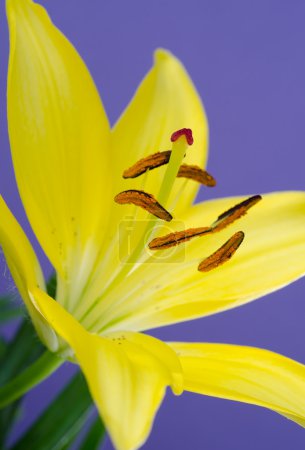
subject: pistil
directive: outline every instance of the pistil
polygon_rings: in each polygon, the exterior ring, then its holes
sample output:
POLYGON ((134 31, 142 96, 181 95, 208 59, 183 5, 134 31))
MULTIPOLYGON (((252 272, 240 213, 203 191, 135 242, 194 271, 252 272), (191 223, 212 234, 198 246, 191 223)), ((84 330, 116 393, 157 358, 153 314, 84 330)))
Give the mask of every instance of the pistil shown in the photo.
POLYGON ((177 176, 182 162, 188 147, 193 144, 193 138, 191 129, 184 128, 173 133, 171 137, 172 144, 172 148, 171 155, 169 161, 158 196, 158 201, 165 207, 177 176))

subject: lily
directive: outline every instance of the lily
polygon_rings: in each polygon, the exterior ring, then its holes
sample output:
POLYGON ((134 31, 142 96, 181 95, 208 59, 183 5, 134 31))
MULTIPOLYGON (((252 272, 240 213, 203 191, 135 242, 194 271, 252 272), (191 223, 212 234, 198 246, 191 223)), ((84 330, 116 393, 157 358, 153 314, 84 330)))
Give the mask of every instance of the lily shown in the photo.
POLYGON ((166 50, 157 50, 154 64, 115 126, 111 129, 96 88, 85 65, 72 45, 52 23, 44 9, 30 0, 6 0, 10 35, 10 55, 8 81, 8 123, 14 169, 21 198, 29 221, 41 246, 56 272, 57 287, 55 300, 47 294, 41 267, 29 240, 2 198, 0 202, 0 241, 7 263, 39 336, 50 352, 79 364, 85 376, 93 398, 117 450, 138 449, 147 439, 156 413, 169 385, 176 395, 185 390, 254 404, 269 408, 303 425, 305 418, 305 366, 266 350, 230 345, 202 343, 166 343, 141 332, 151 329, 220 312, 246 303, 284 286, 305 274, 305 194, 301 192, 272 193, 261 197, 217 199, 192 206, 198 187, 198 181, 211 186, 215 181, 203 168, 207 160, 208 131, 206 115, 198 95, 182 64, 166 50))

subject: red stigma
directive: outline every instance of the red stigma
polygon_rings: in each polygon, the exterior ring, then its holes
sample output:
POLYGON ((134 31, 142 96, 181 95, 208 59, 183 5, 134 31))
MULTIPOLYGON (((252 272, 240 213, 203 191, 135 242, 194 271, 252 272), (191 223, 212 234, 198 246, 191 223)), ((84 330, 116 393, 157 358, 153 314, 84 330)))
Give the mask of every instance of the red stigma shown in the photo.
POLYGON ((193 137, 192 130, 188 128, 183 128, 181 129, 176 131, 172 134, 171 138, 171 142, 174 142, 178 140, 181 136, 185 136, 185 138, 189 146, 191 146, 192 145, 194 141, 193 137))

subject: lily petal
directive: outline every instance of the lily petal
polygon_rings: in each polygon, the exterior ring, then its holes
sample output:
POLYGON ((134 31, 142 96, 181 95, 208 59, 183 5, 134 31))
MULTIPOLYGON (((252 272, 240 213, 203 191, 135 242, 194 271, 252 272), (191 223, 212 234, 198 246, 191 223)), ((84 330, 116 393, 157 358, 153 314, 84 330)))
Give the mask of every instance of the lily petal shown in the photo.
POLYGON ((81 251, 86 242, 93 236, 103 236, 105 224, 108 208, 106 187, 110 182, 107 160, 107 154, 110 132, 106 116, 97 91, 84 63, 70 43, 52 23, 44 9, 30 0, 7 0, 7 11, 10 33, 10 56, 8 80, 8 124, 15 172, 21 197, 33 229, 47 255, 56 269, 62 273, 66 270, 72 247, 81 251))
POLYGON ((87 380, 93 398, 117 449, 122 450, 132 450, 140 447, 149 434, 155 414, 163 398, 166 386, 171 385, 176 393, 182 393, 182 375, 180 363, 174 351, 170 347, 154 338, 136 333, 123 332, 101 337, 89 333, 68 313, 57 303, 40 290, 34 289, 31 295, 38 308, 56 331, 72 348, 87 380))
MULTIPOLYGON (((113 129, 112 136, 114 173, 117 177, 113 183, 117 193, 130 187, 140 189, 143 182, 142 177, 128 181, 122 179, 123 171, 145 156, 161 150, 167 150, 171 148, 170 138, 173 132, 182 128, 192 128, 195 143, 188 149, 185 162, 194 164, 205 165, 207 157, 208 137, 208 129, 206 116, 198 94, 181 62, 167 51, 160 49, 155 52, 155 62, 153 67, 148 73, 139 87, 129 105, 113 129)), ((178 179, 175 184, 169 205, 173 202, 182 186, 184 186, 183 197, 179 199, 179 203, 175 209, 175 213, 177 214, 192 203, 199 187, 193 182, 186 183, 178 179)), ((149 173, 145 183, 145 191, 157 195, 166 169, 163 167, 149 173)))
MULTIPOLYGON (((170 249, 160 253, 160 263, 156 259, 153 272, 148 264, 144 264, 124 281, 125 298, 120 302, 120 307, 106 310, 109 329, 105 322, 105 329, 114 330, 117 326, 133 330, 144 330, 208 315, 239 306, 283 287, 305 274, 305 192, 283 192, 264 195, 263 200, 250 210, 247 215, 226 229, 214 235, 203 236, 181 246, 180 254, 175 251, 172 258, 170 249), (244 241, 231 261, 208 273, 197 272, 198 263, 217 249, 231 236, 241 229, 245 234, 244 241), (133 287, 141 283, 141 290, 137 293, 133 287)), ((231 206, 240 202, 242 197, 221 199, 202 203, 194 206, 182 219, 186 228, 208 225, 231 206)), ((113 291, 110 301, 114 302, 118 292, 113 291)))
POLYGON ((23 231, 1 196, 0 197, 0 243, 12 276, 28 310, 32 321, 40 338, 51 351, 56 351, 58 347, 58 341, 56 335, 53 330, 33 305, 29 296, 28 291, 29 287, 40 286, 41 290, 45 288, 44 280, 39 262, 31 245, 23 231))
POLYGON ((262 349, 232 345, 218 344, 183 343, 172 343, 171 346, 178 354, 183 368, 185 380, 185 389, 196 393, 248 403, 268 408, 287 417, 305 427, 305 366, 281 355, 262 349))

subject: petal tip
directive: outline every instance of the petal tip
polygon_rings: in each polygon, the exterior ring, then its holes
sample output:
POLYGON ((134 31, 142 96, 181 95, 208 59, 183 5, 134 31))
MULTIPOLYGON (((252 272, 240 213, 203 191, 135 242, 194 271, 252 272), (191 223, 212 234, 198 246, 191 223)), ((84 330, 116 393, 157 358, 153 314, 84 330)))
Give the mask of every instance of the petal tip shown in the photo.
POLYGON ((154 60, 156 65, 161 64, 175 58, 173 54, 168 50, 161 48, 157 48, 154 53, 154 60))
POLYGON ((28 0, 6 0, 6 6, 7 12, 12 12, 18 10, 19 10, 25 6, 27 3, 28 5, 33 2, 28 0))

